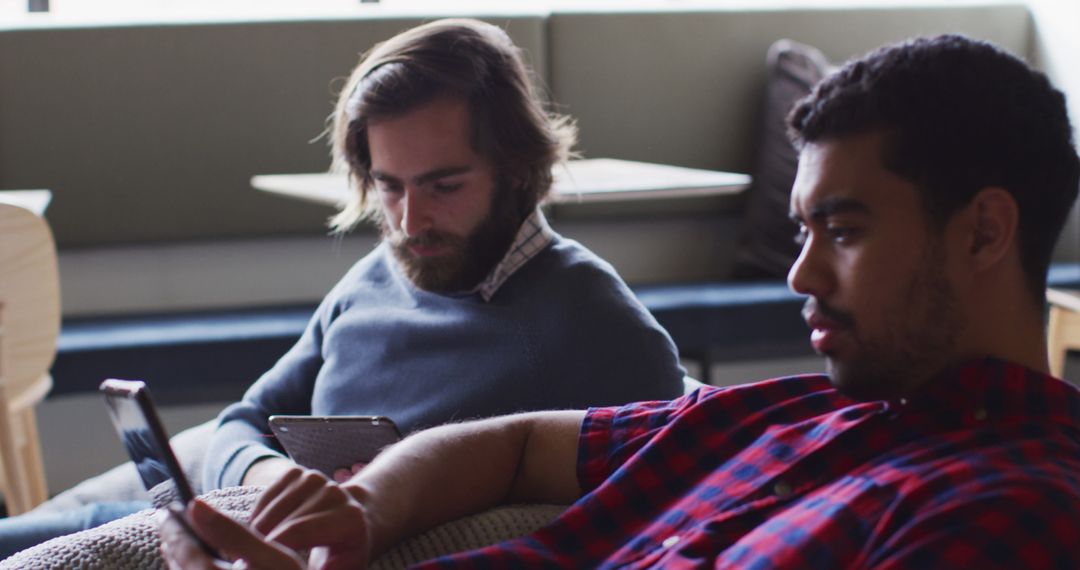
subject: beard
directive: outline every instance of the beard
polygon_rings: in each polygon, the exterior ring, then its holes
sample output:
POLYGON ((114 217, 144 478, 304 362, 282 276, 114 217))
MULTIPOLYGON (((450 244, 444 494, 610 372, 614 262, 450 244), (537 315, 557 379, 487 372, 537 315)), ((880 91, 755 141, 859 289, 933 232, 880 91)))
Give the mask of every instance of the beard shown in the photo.
POLYGON ((808 300, 807 305, 848 327, 856 345, 853 357, 841 361, 826 354, 828 371, 833 384, 847 396, 860 400, 895 399, 906 395, 952 363, 958 332, 965 326, 965 320, 958 308, 955 295, 944 272, 944 252, 932 243, 927 247, 920 264, 922 270, 913 275, 905 288, 906 294, 883 312, 883 333, 875 337, 861 336, 854 316, 830 307, 814 299, 808 300))
POLYGON ((407 278, 419 288, 430 292, 447 293, 467 291, 481 282, 505 255, 524 218, 518 213, 511 189, 500 185, 494 194, 489 214, 472 232, 465 236, 433 230, 411 237, 389 227, 384 216, 379 216, 380 231, 407 278), (434 247, 442 248, 446 253, 434 256, 417 256, 411 251, 411 247, 434 247))

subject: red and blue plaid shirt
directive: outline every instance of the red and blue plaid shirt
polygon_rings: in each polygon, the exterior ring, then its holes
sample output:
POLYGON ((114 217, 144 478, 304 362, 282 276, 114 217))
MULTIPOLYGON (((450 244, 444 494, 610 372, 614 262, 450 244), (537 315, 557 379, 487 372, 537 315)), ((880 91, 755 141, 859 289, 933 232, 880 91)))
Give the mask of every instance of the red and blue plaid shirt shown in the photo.
POLYGON ((1080 391, 1064 382, 1014 364, 988 359, 945 373, 908 399, 892 402, 851 400, 838 393, 824 376, 798 376, 721 389, 704 389, 677 400, 589 410, 579 443, 579 480, 587 493, 552 524, 529 536, 433 561, 430 567, 699 568, 1080 568, 1080 391))

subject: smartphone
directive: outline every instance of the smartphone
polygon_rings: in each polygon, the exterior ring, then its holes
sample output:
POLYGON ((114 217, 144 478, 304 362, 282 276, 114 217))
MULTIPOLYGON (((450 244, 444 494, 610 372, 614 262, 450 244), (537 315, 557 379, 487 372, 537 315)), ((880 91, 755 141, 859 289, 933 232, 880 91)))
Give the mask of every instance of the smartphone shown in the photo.
POLYGON ((206 553, 221 560, 220 555, 194 532, 184 513, 184 509, 194 497, 193 491, 171 447, 167 433, 157 413, 146 384, 141 381, 107 379, 98 387, 105 399, 112 422, 120 438, 155 506, 161 508, 166 508, 192 538, 197 541, 206 553))
POLYGON ((289 456, 299 465, 317 470, 331 478, 336 469, 348 469, 358 463, 370 463, 381 450, 401 440, 402 436, 396 425, 390 418, 383 416, 306 416, 274 415, 269 418, 270 428, 289 456))

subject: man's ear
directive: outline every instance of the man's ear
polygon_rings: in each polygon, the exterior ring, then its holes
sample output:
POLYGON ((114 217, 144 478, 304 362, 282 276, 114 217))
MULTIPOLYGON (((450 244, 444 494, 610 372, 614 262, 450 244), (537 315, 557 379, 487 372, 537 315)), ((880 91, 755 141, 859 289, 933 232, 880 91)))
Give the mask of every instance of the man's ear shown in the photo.
POLYGON ((981 270, 993 267, 1013 248, 1016 239, 1019 221, 1019 209, 1013 196, 1005 189, 998 187, 988 187, 979 191, 967 207, 971 217, 969 251, 971 262, 976 269, 981 270))

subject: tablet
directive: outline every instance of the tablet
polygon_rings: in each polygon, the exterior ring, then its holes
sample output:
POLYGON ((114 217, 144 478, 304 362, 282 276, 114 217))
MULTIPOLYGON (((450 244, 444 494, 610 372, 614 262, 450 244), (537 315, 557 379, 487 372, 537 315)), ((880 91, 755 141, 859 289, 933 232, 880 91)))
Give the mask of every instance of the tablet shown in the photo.
POLYGON ((348 469, 358 463, 366 464, 371 462, 379 452, 401 439, 400 431, 391 419, 384 416, 308 416, 274 415, 269 417, 269 425, 275 436, 293 461, 302 466, 318 470, 330 478, 336 469, 348 469))

